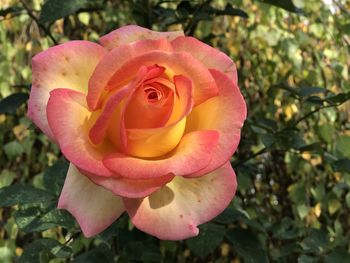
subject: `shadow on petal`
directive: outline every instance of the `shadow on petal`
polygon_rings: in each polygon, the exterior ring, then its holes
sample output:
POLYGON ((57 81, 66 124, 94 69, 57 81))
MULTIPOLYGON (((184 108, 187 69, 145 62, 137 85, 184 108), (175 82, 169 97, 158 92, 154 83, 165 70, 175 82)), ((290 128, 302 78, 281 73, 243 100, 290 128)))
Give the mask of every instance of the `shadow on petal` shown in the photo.
POLYGON ((167 186, 165 186, 163 187, 151 195, 150 194, 149 199, 150 207, 153 209, 158 209, 165 206, 169 204, 174 200, 174 195, 175 197, 173 190, 167 186))

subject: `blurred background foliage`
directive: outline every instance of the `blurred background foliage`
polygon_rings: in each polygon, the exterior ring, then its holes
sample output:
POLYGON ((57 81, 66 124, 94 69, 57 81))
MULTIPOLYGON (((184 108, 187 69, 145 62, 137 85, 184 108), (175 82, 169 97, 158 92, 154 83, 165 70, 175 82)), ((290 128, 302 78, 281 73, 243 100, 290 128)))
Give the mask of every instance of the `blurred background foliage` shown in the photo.
POLYGON ((349 73, 350 59, 350 2, 346 0, 219 0, 215 1, 101 0, 94 1, 82 0, 0 0, 0 188, 0 262, 216 262, 220 263, 243 262, 301 262, 350 262, 350 140, 349 105, 350 91, 349 73), (68 164, 61 156, 58 147, 51 143, 26 117, 26 107, 31 81, 30 57, 55 44, 77 39, 97 41, 99 36, 123 25, 135 24, 161 31, 181 29, 230 55, 236 63, 239 74, 239 84, 248 105, 249 115, 242 132, 242 139, 238 151, 232 159, 232 164, 236 171, 239 185, 237 195, 225 212, 210 222, 201 226, 200 236, 181 242, 160 241, 135 229, 125 215, 96 238, 85 239, 69 213, 55 208, 68 164))

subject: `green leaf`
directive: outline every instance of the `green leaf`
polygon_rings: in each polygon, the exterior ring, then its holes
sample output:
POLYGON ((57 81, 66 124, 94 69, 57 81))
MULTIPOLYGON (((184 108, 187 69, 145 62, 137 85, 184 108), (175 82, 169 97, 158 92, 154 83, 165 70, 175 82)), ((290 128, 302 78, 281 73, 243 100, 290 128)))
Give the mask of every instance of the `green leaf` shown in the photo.
POLYGON ((326 97, 325 100, 330 103, 335 104, 335 103, 340 104, 341 104, 345 102, 350 99, 350 92, 346 92, 348 93, 340 93, 336 95, 326 97))
POLYGON ((280 221, 276 222, 272 229, 273 237, 277 239, 284 240, 288 240, 293 239, 299 236, 299 229, 296 227, 295 222, 295 221, 287 217, 285 217, 280 221))
POLYGON ((0 174, 0 189, 6 186, 9 186, 13 182, 16 177, 16 173, 13 172, 6 169, 4 169, 0 174))
POLYGON ((69 164, 69 162, 63 159, 62 159, 60 160, 59 160, 52 166, 45 171, 43 179, 45 188, 57 196, 59 196, 59 195, 64 184, 65 178, 68 170, 69 164))
POLYGON ((226 236, 229 241, 233 244, 233 249, 241 256, 242 256, 246 263, 260 263, 269 262, 268 260, 267 253, 263 247, 259 239, 250 231, 245 229, 236 228, 234 229, 230 229, 226 232, 226 236))
POLYGON ((258 0, 264 3, 276 6, 284 9, 291 12, 298 13, 302 13, 303 11, 303 10, 294 5, 293 1, 291 0, 282 0, 284 1, 278 0, 258 0))
POLYGON ((300 97, 305 97, 315 94, 322 93, 326 93, 327 91, 327 89, 326 88, 318 87, 301 87, 298 92, 300 97))
POLYGON ((317 142, 315 143, 314 143, 300 147, 299 150, 302 152, 307 152, 305 151, 309 152, 322 153, 323 151, 323 149, 321 143, 317 142))
POLYGON ((323 105, 324 101, 320 97, 316 96, 309 96, 305 101, 309 103, 319 105, 323 105))
POLYGON ((350 192, 348 192, 345 199, 346 201, 346 205, 347 203, 348 208, 350 208, 350 192))
POLYGON ((306 217, 309 212, 310 208, 307 205, 303 204, 298 204, 296 208, 297 210, 297 212, 300 218, 303 219, 306 217))
POLYGON ((227 4, 224 10, 216 10, 215 15, 222 15, 237 16, 245 18, 248 18, 248 14, 242 10, 237 8, 234 8, 231 4, 227 4))
POLYGON ((306 255, 302 255, 298 257, 298 261, 296 262, 301 263, 311 263, 315 262, 313 257, 306 255))
POLYGON ((3 263, 10 263, 14 262, 14 254, 15 254, 13 250, 8 246, 0 246, 0 261, 3 263))
POLYGON ((5 98, 0 101, 0 114, 7 114, 5 113, 11 114, 15 114, 17 109, 28 100, 29 96, 29 94, 27 93, 14 93, 5 98))
POLYGON ((350 173, 350 159, 344 158, 345 159, 340 159, 336 161, 331 164, 334 171, 350 173))
POLYGON ((3 148, 8 159, 12 160, 14 158, 23 154, 24 150, 23 146, 17 141, 11 141, 3 146, 3 148))
POLYGON ((261 118, 257 119, 253 119, 255 120, 249 119, 246 122, 250 124, 252 126, 260 128, 264 130, 266 130, 270 132, 274 132, 277 128, 277 124, 274 120, 266 118, 261 118))
POLYGON ((94 263, 99 262, 108 263, 112 263, 114 262, 113 258, 113 254, 111 248, 109 248, 106 244, 102 244, 97 247, 87 252, 80 255, 74 260, 73 259, 72 263, 94 263))
POLYGON ((196 255, 202 258, 203 259, 209 254, 214 251, 217 246, 219 246, 223 239, 225 234, 225 227, 220 225, 217 225, 212 223, 208 223, 199 227, 200 231, 198 236, 187 240, 187 244, 190 250, 196 255))
POLYGON ((320 138, 327 143, 331 143, 333 140, 333 135, 335 131, 335 129, 333 125, 328 124, 324 124, 317 127, 316 131, 320 138))
POLYGON ((319 252, 324 252, 328 245, 328 236, 326 231, 319 229, 310 229, 308 236, 302 240, 300 244, 304 251, 316 253, 319 252))
POLYGON ((68 247, 63 245, 56 240, 47 238, 42 238, 44 239, 39 239, 35 241, 25 248, 25 249, 19 260, 19 263, 27 263, 48 262, 52 259, 57 258, 67 258, 71 256, 72 250, 68 247))
POLYGON ((28 207, 30 208, 20 209, 15 212, 14 216, 16 223, 20 229, 27 233, 39 231, 43 231, 57 226, 61 226, 65 228, 73 228, 75 225, 75 221, 72 217, 68 212, 64 210, 52 209, 52 207, 45 208, 35 207, 28 207))
POLYGON ((162 258, 159 248, 156 242, 152 242, 155 240, 148 240, 146 241, 132 241, 127 244, 124 248, 124 252, 129 263, 131 261, 152 262, 161 262, 162 258))
POLYGON ((18 185, 13 185, 5 187, 0 189, 0 207, 11 206, 19 204, 30 204, 43 202, 47 202, 53 200, 53 196, 49 193, 40 189, 33 187, 29 185, 24 185, 16 184, 18 185))
POLYGON ((276 144, 277 139, 276 135, 268 133, 269 134, 264 134, 261 136, 261 140, 264 145, 268 148, 269 148, 274 145, 275 142, 276 144))
POLYGON ((344 135, 337 137, 336 139, 336 148, 339 153, 343 156, 349 158, 350 158, 350 136, 344 135))
POLYGON ((241 222, 249 226, 255 230, 257 230, 263 233, 265 232, 265 230, 263 226, 256 220, 250 219, 244 212, 244 211, 237 210, 231 207, 225 209, 223 213, 222 213, 214 219, 214 221, 219 223, 226 224, 230 224, 236 222, 241 222))
POLYGON ((44 23, 49 22, 53 22, 59 19, 73 14, 81 8, 82 8, 86 7, 89 1, 87 0, 47 0, 44 4, 41 11, 40 18, 40 22, 44 23))
POLYGON ((326 263, 343 262, 350 262, 350 253, 347 252, 346 249, 342 248, 336 248, 329 254, 325 256, 325 258, 324 262, 326 263))

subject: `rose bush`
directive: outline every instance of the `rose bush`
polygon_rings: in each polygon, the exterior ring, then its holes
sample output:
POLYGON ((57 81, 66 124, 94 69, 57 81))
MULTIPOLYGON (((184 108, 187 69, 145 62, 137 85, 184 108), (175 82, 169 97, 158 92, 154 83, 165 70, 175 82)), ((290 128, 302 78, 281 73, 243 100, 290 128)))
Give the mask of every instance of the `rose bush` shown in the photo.
POLYGON ((237 84, 237 73, 233 61, 223 53, 191 37, 185 37, 182 32, 156 32, 138 26, 130 25, 118 29, 100 38, 101 45, 86 41, 72 41, 53 47, 36 55, 32 60, 33 79, 27 114, 39 128, 59 146, 64 156, 71 162, 57 207, 66 209, 76 218, 85 236, 90 237, 102 231, 126 211, 137 228, 161 239, 180 240, 199 234, 197 226, 213 218, 225 209, 234 196, 236 188, 236 178, 229 161, 240 140, 240 131, 246 116, 246 106, 237 84))

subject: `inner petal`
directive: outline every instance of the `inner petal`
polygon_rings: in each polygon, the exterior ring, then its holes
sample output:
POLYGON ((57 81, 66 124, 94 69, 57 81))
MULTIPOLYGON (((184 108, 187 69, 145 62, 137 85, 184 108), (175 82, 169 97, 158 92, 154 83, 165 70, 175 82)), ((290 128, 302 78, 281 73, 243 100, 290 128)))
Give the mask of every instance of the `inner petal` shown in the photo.
POLYGON ((163 94, 158 90, 152 87, 148 87, 144 89, 144 90, 146 97, 146 101, 150 104, 156 103, 160 101, 162 98, 163 94))
MULTIPOLYGON (((185 77, 181 76, 174 76, 173 83, 167 90, 159 81, 149 85, 149 95, 155 96, 159 93, 151 95, 155 90, 162 91, 162 99, 155 103, 145 103, 147 109, 152 109, 160 115, 153 114, 148 120, 144 112, 140 112, 140 104, 131 107, 131 103, 128 104, 128 108, 132 109, 134 115, 130 115, 126 110, 122 116, 121 127, 121 141, 126 143, 123 146, 124 151, 131 155, 144 158, 150 158, 162 156, 171 151, 177 146, 181 139, 186 125, 186 117, 192 109, 193 103, 193 93, 191 81, 185 77), (149 124, 153 117, 159 122, 153 123, 155 127, 151 128, 131 128, 130 123, 138 121, 139 126, 144 120, 149 124), (164 94, 169 100, 164 99, 164 94), (170 94, 166 95, 165 90, 170 94), (161 110, 158 109, 159 105, 161 110), (158 128, 156 125, 160 125, 158 128)), ((144 99, 146 95, 143 88, 140 96, 144 99)), ((138 96, 134 95, 133 100, 136 101, 138 96)))
POLYGON ((127 104, 125 109, 124 116, 125 128, 130 129, 142 129, 163 127, 169 119, 173 110, 174 98, 174 93, 172 89, 160 83, 155 82, 151 84, 149 80, 147 85, 141 85, 134 93, 127 104))

